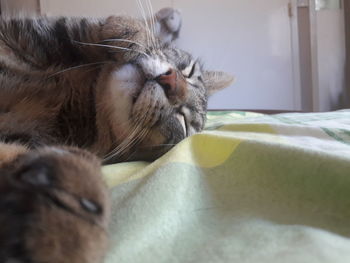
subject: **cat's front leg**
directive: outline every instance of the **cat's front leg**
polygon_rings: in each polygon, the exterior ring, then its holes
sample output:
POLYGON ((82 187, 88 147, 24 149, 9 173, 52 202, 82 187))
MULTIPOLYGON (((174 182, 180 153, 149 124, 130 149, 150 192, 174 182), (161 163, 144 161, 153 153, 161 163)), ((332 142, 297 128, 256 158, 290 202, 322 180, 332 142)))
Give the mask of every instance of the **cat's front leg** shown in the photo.
POLYGON ((73 263, 101 263, 105 252, 107 240, 106 232, 109 213, 108 193, 101 177, 99 160, 91 154, 76 148, 60 147, 46 147, 31 151, 19 145, 0 143, 0 192, 1 196, 0 203, 0 224, 4 227, 0 227, 0 262, 39 262, 62 263, 68 262, 73 263))
POLYGON ((124 64, 136 59, 137 57, 142 56, 146 56, 150 45, 156 41, 152 34, 150 30, 147 29, 144 23, 137 19, 131 17, 123 16, 111 16, 107 18, 105 23, 102 28, 101 34, 102 36, 101 43, 111 46, 109 51, 115 59, 115 60, 121 64, 124 64))
POLYGON ((107 39, 103 41, 115 46, 115 52, 118 60, 126 62, 134 59, 139 56, 146 55, 147 56, 152 50, 159 49, 160 46, 168 45, 176 39, 178 38, 182 22, 181 14, 178 10, 171 8, 163 8, 146 20, 139 20, 131 17, 113 16, 108 17, 102 31, 103 36, 107 39), (122 50, 127 51, 122 55, 122 50))
POLYGON ((113 60, 122 63, 127 62, 145 50, 146 38, 146 31, 144 25, 138 20, 134 18, 119 16, 112 16, 110 17, 101 19, 83 18, 70 18, 66 17, 50 18, 46 17, 19 19, 20 18, 8 19, 0 18, 0 52, 3 56, 0 61, 9 66, 15 65, 20 68, 24 65, 32 69, 46 71, 49 66, 60 66, 66 68, 70 66, 76 66, 80 64, 97 63, 113 60))

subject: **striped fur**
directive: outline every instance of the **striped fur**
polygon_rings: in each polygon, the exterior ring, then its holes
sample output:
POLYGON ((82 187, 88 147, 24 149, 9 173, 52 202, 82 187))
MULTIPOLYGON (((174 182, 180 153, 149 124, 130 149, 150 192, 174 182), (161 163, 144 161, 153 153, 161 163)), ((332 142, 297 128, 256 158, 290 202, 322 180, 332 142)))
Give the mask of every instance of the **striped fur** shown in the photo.
POLYGON ((204 71, 201 65, 185 52, 170 46, 164 46, 141 21, 128 17, 112 16, 104 19, 74 18, 61 17, 53 18, 0 19, 0 191, 2 195, 0 202, 0 223, 9 225, 6 229, 0 231, 0 262, 49 262, 53 263, 68 262, 100 262, 106 247, 106 229, 109 211, 107 192, 100 177, 98 156, 107 163, 129 160, 152 160, 158 157, 187 136, 200 131, 204 126, 208 94, 229 85, 233 79, 224 73, 204 71), (170 73, 172 78, 168 85, 163 79, 169 79, 170 73))

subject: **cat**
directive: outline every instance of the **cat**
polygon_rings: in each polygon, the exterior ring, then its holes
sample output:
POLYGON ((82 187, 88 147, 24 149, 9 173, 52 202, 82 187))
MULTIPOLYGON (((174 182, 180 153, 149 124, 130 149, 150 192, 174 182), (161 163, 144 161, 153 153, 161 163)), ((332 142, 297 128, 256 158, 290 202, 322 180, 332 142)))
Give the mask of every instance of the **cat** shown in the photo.
POLYGON ((227 73, 204 70, 201 64, 187 53, 156 37, 156 23, 161 23, 156 14, 155 19, 143 20, 125 16, 111 16, 103 19, 59 17, 55 18, 44 17, 15 19, 0 19, 0 184, 2 196, 0 203, 0 222, 9 227, 0 231, 0 262, 13 262, 100 262, 106 246, 106 228, 109 216, 108 196, 100 175, 100 158, 105 163, 139 160, 155 160, 184 138, 202 130, 205 122, 208 96, 230 85, 233 79, 227 73))

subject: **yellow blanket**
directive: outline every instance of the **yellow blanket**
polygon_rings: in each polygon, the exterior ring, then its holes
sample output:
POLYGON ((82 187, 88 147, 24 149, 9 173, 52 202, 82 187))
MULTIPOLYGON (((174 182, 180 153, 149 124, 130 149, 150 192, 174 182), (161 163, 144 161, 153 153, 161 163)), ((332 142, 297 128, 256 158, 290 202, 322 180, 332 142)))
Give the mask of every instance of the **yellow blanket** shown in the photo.
POLYGON ((292 263, 303 262, 309 263, 318 262, 340 263, 350 262, 350 110, 329 113, 307 114, 285 114, 270 116, 240 112, 209 112, 206 131, 186 139, 161 158, 152 163, 139 162, 123 163, 104 167, 105 178, 110 187, 113 201, 112 221, 110 227, 111 247, 104 263, 206 262, 272 263, 288 262, 292 263))

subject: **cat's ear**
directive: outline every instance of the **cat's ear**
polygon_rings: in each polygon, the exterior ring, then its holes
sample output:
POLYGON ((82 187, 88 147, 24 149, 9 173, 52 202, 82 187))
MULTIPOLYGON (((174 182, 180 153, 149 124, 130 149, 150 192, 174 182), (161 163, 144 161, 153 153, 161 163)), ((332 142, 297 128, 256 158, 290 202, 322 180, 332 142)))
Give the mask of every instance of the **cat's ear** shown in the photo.
POLYGON ((159 39, 163 45, 168 45, 179 37, 179 34, 181 29, 182 21, 182 17, 180 12, 176 9, 167 7, 160 10, 156 13, 154 17, 155 19, 155 34, 159 39))
POLYGON ((231 75, 227 73, 219 71, 204 71, 203 75, 202 76, 203 80, 209 96, 210 96, 216 92, 228 87, 234 82, 235 78, 231 75))

